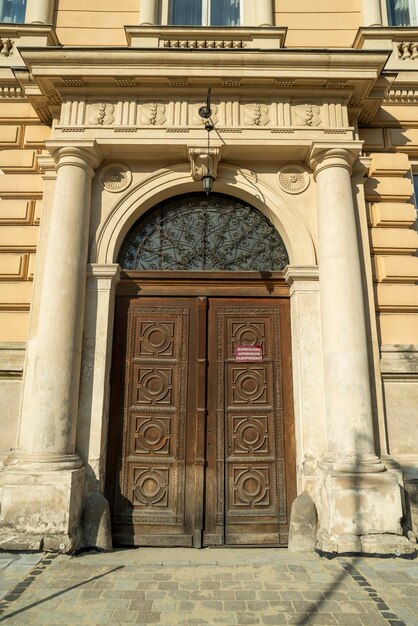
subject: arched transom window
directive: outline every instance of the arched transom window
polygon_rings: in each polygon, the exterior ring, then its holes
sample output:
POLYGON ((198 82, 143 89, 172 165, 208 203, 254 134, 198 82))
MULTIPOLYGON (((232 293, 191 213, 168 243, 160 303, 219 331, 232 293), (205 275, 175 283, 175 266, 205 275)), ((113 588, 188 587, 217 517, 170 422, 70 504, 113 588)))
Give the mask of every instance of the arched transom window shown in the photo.
POLYGON ((134 225, 121 248, 118 261, 124 270, 239 271, 279 271, 284 269, 288 263, 288 255, 281 237, 266 217, 252 206, 228 196, 213 194, 207 197, 203 194, 190 194, 162 203, 150 211, 134 225))

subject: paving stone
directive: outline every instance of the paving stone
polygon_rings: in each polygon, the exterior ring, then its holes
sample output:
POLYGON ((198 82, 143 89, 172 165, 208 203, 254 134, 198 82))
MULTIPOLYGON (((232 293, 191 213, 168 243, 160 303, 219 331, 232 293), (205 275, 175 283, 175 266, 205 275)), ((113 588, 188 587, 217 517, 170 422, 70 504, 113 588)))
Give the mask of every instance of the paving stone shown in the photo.
POLYGON ((295 611, 293 603, 289 601, 281 601, 270 600, 269 605, 277 611, 289 612, 293 612, 295 611))
POLYGON ((375 614, 377 615, 369 614, 362 614, 358 616, 362 624, 366 626, 387 626, 387 622, 381 615, 375 614))
POLYGON ((262 611, 265 607, 265 601, 259 600, 248 600, 247 603, 248 610, 252 612, 257 612, 262 611))
POLYGON ((161 599, 157 600, 152 601, 152 610, 156 612, 162 612, 166 613, 167 612, 174 611, 176 607, 176 601, 171 599, 161 599))
MULTIPOLYGON (((134 590, 122 591, 117 590, 113 590, 113 592, 108 592, 111 593, 119 593, 122 595, 118 597, 121 597, 133 600, 144 600, 145 598, 145 591, 134 590)), ((104 591, 102 595, 105 593, 104 591)))
MULTIPOLYGON (((238 600, 234 601, 229 600, 223 602, 223 607, 225 611, 243 612, 247 610, 247 606, 245 601, 243 600, 238 600)), ((263 609, 266 608, 264 604, 263 609)))
POLYGON ((285 615, 280 613, 276 613, 278 614, 270 615, 262 614, 261 617, 261 622, 264 624, 277 625, 286 624, 288 623, 285 615))
POLYGON ((205 608, 218 611, 222 611, 223 607, 221 601, 209 600, 204 600, 199 603, 198 607, 201 606, 205 608))
POLYGON ((149 624, 159 623, 163 626, 183 626, 269 624, 372 626, 418 626, 418 563, 404 561, 396 570, 378 560, 364 559, 352 561, 356 571, 356 580, 336 561, 324 561, 313 555, 293 555, 284 550, 258 550, 246 549, 197 551, 188 549, 171 550, 141 549, 136 551, 119 551, 105 555, 90 554, 74 559, 60 555, 44 568, 41 562, 39 576, 28 576, 32 566, 26 567, 9 559, 7 569, 0 569, 1 587, 11 602, 2 604, 6 609, 4 623, 31 626, 67 625, 77 623, 81 626, 87 625, 136 623, 149 624), (395 583, 397 573, 406 575, 400 584, 395 583))
POLYGON ((331 624, 335 624, 337 623, 335 619, 331 614, 327 613, 322 613, 320 614, 310 614, 310 621, 312 624, 316 624, 322 626, 328 625, 331 624))
POLYGON ((307 613, 287 613, 285 614, 287 621, 288 624, 296 624, 299 626, 311 623, 309 614, 307 613))
POLYGON ((298 591, 282 591, 284 592, 280 592, 281 599, 287 601, 301 601, 303 600, 302 595, 302 593, 298 591))
POLYGON ((138 623, 146 625, 155 623, 159 623, 161 621, 161 617, 159 613, 143 611, 139 612, 136 618, 135 623, 138 623))
POLYGON ((304 601, 294 601, 293 604, 294 607, 296 612, 307 612, 309 613, 314 612, 318 609, 315 603, 304 601))
POLYGON ((336 621, 337 624, 340 624, 349 626, 353 626, 360 625, 361 623, 360 619, 355 615, 351 613, 334 613, 333 616, 336 621))
POLYGON ((238 613, 236 614, 237 618, 237 622, 239 625, 250 624, 256 624, 260 623, 260 616, 256 614, 246 613, 238 613))
POLYGON ((355 601, 351 601, 353 602, 339 602, 339 607, 340 611, 348 613, 351 613, 355 614, 367 612, 363 605, 359 602, 355 601))
MULTIPOLYGON (((132 600, 131 601, 129 605, 129 610, 145 610, 149 611, 154 608, 154 603, 158 602, 162 602, 160 599, 160 601, 132 600)), ((172 603, 175 605, 175 602, 172 603)))
POLYGON ((183 600, 181 600, 176 603, 176 607, 177 611, 187 612, 191 612, 196 607, 196 603, 191 601, 183 600))

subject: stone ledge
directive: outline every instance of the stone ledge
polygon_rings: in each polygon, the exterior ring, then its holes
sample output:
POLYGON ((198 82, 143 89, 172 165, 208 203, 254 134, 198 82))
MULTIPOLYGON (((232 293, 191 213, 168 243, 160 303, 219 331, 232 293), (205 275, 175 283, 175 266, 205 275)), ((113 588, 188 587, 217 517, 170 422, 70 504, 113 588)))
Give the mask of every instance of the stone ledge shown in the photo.
POLYGON ((416 375, 418 378, 418 344, 383 344, 381 347, 381 363, 380 361, 382 375, 389 374, 403 374, 416 375))
POLYGON ((0 378, 13 378, 22 376, 26 346, 25 342, 0 342, 0 378))

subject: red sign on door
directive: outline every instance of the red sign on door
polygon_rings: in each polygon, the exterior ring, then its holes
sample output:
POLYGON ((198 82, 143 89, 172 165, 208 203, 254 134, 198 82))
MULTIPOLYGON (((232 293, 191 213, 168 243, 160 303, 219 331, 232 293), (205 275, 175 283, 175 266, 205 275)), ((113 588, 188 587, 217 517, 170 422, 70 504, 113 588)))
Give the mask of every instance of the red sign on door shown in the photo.
POLYGON ((237 362, 258 362, 263 360, 262 349, 262 345, 247 346, 249 345, 235 345, 235 357, 237 362))

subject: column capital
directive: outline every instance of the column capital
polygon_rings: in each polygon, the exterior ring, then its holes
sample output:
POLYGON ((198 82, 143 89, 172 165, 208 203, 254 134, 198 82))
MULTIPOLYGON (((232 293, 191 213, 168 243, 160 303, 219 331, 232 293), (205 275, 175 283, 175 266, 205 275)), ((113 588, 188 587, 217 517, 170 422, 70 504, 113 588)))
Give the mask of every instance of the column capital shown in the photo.
POLYGON ((112 290, 119 280, 121 272, 121 268, 118 263, 110 264, 100 264, 92 263, 87 265, 87 275, 88 283, 87 288, 89 291, 112 290))
POLYGON ((308 159, 309 164, 314 173, 315 180, 320 172, 325 169, 331 167, 341 167, 347 169, 351 176, 352 167, 358 156, 362 147, 362 142, 351 142, 353 143, 339 145, 315 144, 312 147, 308 159))
POLYGON ((55 166, 57 170, 64 165, 71 165, 80 167, 86 170, 91 177, 94 177, 94 172, 101 163, 103 159, 97 146, 96 142, 81 143, 73 144, 65 144, 53 140, 45 141, 46 147, 55 161, 55 166))
POLYGON ((284 273, 284 277, 289 286, 292 287, 295 283, 302 282, 314 282, 318 283, 319 279, 319 270, 318 266, 296 266, 288 265, 285 269, 284 273))

